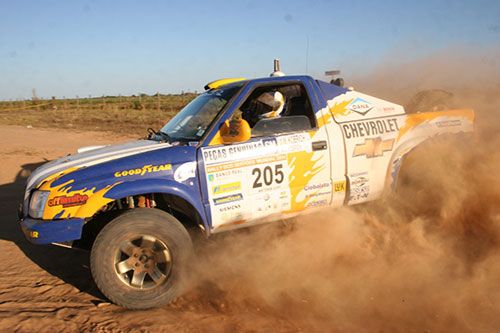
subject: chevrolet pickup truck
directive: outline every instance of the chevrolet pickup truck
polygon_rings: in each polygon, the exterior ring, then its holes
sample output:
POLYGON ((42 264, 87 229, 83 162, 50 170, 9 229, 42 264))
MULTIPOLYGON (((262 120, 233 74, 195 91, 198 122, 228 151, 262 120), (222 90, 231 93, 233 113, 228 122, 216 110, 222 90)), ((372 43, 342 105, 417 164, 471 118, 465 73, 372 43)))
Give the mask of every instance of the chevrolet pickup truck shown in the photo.
POLYGON ((206 236, 225 231, 285 219, 326 207, 358 204, 378 198, 396 184, 399 169, 405 157, 416 146, 431 137, 447 133, 469 132, 473 130, 474 112, 467 109, 435 111, 408 114, 403 106, 306 76, 280 76, 254 79, 224 79, 208 83, 205 91, 188 104, 159 131, 150 130, 149 138, 122 144, 80 149, 78 153, 49 162, 34 171, 29 177, 19 215, 21 227, 27 239, 34 244, 58 243, 73 246, 89 243, 92 275, 97 286, 112 302, 128 308, 139 309, 154 307, 167 303, 179 295, 182 272, 192 253, 191 230, 199 230, 206 236), (280 97, 280 113, 261 102, 265 93, 280 97), (271 111, 275 117, 262 117, 271 111))

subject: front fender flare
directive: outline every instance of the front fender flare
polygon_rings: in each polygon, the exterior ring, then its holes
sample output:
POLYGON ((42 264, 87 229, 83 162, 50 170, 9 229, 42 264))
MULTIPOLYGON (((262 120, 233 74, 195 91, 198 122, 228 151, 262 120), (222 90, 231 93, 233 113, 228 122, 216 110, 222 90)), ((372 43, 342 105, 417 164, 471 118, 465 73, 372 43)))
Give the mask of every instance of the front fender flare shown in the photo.
MULTIPOLYGON (((115 185, 104 194, 104 198, 107 199, 115 200, 131 196, 150 193, 158 193, 175 195, 185 200, 195 208, 202 220, 204 227, 209 230, 208 224, 201 201, 201 196, 196 186, 196 182, 190 186, 168 179, 154 179, 144 179, 128 181, 115 185)), ((80 216, 81 210, 86 209, 82 207, 76 216, 80 216)), ((89 215, 87 211, 85 215, 89 215)), ((96 212, 92 212, 93 215, 96 212)))

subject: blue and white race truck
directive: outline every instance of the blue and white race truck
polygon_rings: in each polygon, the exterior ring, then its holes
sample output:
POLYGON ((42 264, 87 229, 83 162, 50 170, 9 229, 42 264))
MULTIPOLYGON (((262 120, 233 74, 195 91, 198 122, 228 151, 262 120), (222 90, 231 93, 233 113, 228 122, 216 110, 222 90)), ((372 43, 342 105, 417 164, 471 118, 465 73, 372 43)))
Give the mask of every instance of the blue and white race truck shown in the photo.
POLYGON ((320 208, 357 204, 375 199, 395 184, 402 159, 416 146, 432 136, 447 133, 469 132, 473 130, 474 114, 473 110, 450 110, 408 114, 402 106, 349 89, 305 76, 277 76, 257 79, 222 79, 208 84, 205 91, 185 107, 158 132, 151 131, 149 138, 118 145, 84 148, 78 153, 49 162, 34 171, 28 179, 23 203, 19 213, 22 230, 29 241, 36 244, 61 243, 68 245, 91 244, 91 272, 97 285, 104 295, 117 304, 134 309, 155 307, 169 302, 179 294, 180 273, 192 251, 189 229, 198 229, 206 235, 288 218, 320 208))

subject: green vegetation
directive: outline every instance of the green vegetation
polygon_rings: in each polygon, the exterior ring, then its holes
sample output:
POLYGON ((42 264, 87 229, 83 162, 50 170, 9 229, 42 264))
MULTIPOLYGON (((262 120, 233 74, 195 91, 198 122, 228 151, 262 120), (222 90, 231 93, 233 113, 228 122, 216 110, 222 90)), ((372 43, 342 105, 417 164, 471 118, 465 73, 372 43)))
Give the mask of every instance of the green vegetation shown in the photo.
POLYGON ((39 127, 63 128, 79 130, 118 131, 124 134, 129 133, 133 134, 144 135, 148 127, 158 129, 197 95, 189 92, 188 94, 166 95, 159 94, 152 96, 141 94, 137 96, 106 96, 95 98, 56 99, 45 100, 41 99, 25 101, 6 101, 0 102, 0 124, 7 125, 15 125, 39 127))

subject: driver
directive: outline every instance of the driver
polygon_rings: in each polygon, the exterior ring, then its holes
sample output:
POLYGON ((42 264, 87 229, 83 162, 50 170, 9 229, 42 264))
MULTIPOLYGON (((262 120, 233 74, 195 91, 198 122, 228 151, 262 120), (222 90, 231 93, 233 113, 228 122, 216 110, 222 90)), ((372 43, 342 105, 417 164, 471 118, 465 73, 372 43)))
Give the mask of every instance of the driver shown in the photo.
POLYGON ((266 92, 260 95, 257 99, 258 104, 257 113, 258 118, 261 119, 267 118, 268 119, 280 117, 282 112, 284 108, 285 100, 283 94, 278 91, 273 92, 266 92))

